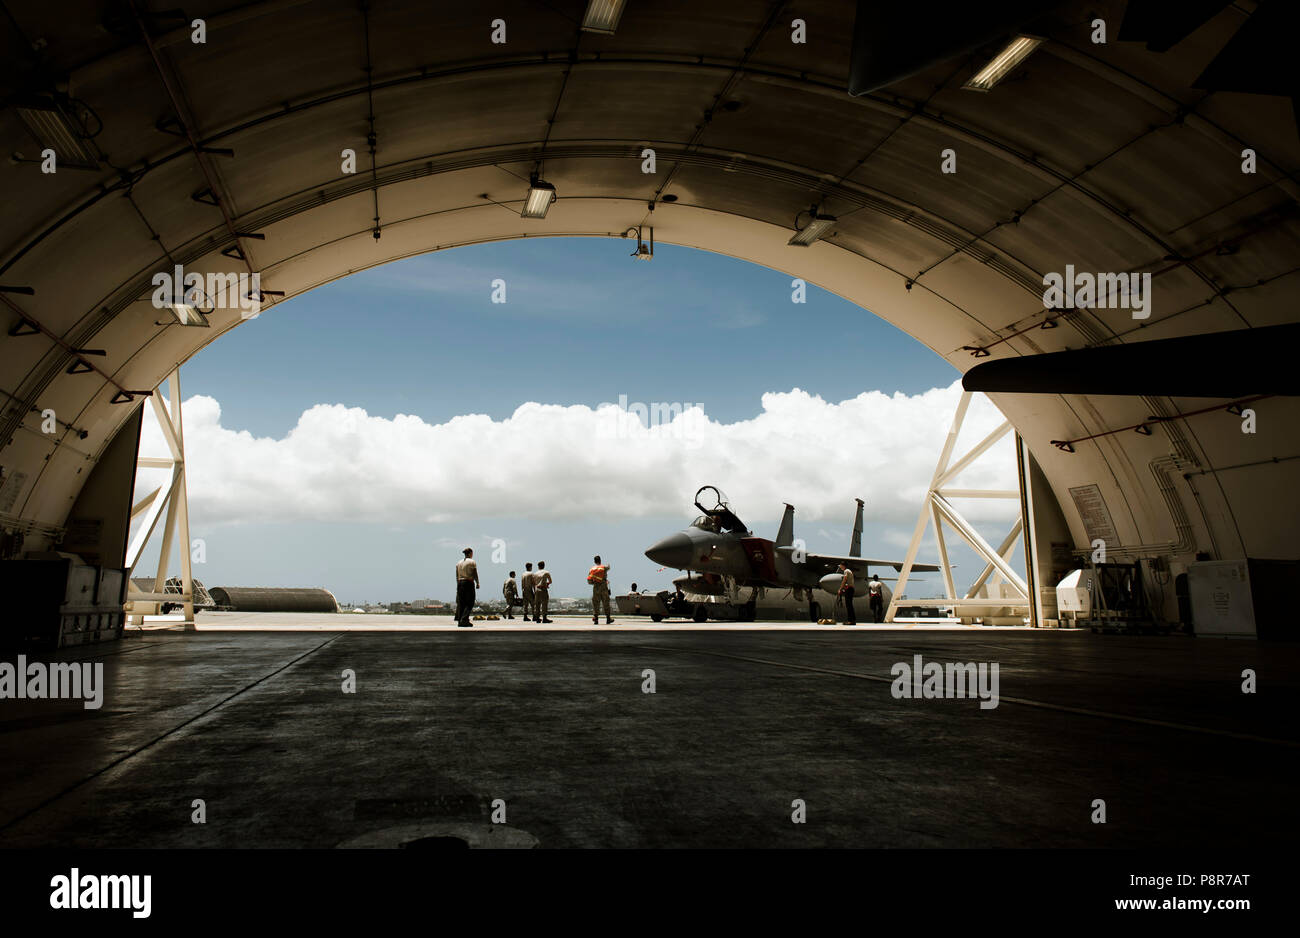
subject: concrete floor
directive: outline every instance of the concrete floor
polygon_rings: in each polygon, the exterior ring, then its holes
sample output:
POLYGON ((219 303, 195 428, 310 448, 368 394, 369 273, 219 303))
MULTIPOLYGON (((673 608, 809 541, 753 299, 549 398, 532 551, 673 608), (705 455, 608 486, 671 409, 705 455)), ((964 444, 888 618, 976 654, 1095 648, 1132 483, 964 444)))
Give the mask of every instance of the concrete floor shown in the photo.
MULTIPOLYGON (((323 613, 201 612, 189 629, 196 631, 218 630, 223 631, 431 631, 456 629, 455 619, 448 615, 323 613)), ((741 623, 720 621, 695 622, 678 618, 655 623, 647 616, 618 616, 613 624, 615 630, 664 631, 702 630, 707 631, 761 631, 798 629, 802 631, 843 631, 844 625, 824 625, 788 620, 741 623)), ((513 619, 472 620, 475 629, 506 631, 552 632, 569 630, 609 632, 611 627, 602 622, 594 624, 589 616, 554 613, 551 624, 534 623, 517 616, 513 619)), ((907 622, 889 625, 893 630, 934 629, 977 631, 993 629, 1021 629, 1025 626, 986 626, 939 621, 921 623, 907 622)), ((168 628, 184 630, 187 626, 179 612, 168 616, 145 616, 145 630, 168 628)), ((879 628, 865 620, 857 628, 879 628)))
POLYGON ((1300 689, 1300 646, 1171 637, 1132 638, 1029 630, 786 629, 705 631, 138 632, 116 644, 60 653, 52 658, 103 662, 109 692, 101 711, 84 710, 79 701, 0 700, 0 847, 195 847, 391 845, 431 836, 510 846, 1168 847, 1290 845, 1300 828, 1294 790, 1300 742, 1293 704, 1300 689), (999 662, 1001 705, 984 711, 975 700, 898 700, 890 695, 890 665, 916 655, 942 662, 999 662), (1246 667, 1259 671, 1259 694, 1242 695, 1240 673, 1246 667), (489 804, 506 801, 507 827, 489 824, 489 804), (807 824, 792 824, 791 801, 806 801, 807 824), (1106 800, 1108 823, 1089 822, 1096 798, 1106 800), (191 823, 193 799, 206 801, 207 824, 191 823), (357 693, 340 692, 344 668, 356 671, 357 693), (641 693, 645 668, 656 671, 657 694, 641 693))

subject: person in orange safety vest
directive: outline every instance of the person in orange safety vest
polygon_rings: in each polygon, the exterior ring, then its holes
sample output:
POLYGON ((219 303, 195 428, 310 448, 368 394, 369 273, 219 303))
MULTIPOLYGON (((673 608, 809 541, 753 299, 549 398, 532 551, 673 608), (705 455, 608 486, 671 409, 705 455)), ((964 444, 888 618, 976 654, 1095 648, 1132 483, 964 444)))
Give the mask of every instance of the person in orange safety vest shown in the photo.
POLYGON ((612 623, 610 612, 610 591, 608 577, 609 565, 602 564, 600 556, 596 555, 594 559, 594 565, 589 571, 587 578, 588 583, 592 585, 593 591, 592 599, 593 617, 593 624, 598 624, 600 611, 603 605, 606 624, 612 623))

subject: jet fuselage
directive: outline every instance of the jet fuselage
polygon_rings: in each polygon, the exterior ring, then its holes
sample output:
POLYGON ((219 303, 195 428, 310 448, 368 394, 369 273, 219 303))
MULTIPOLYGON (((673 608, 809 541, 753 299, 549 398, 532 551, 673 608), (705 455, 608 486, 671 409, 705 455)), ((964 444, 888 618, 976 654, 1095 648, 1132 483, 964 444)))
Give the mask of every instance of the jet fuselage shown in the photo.
POLYGON ((710 530, 700 519, 691 526, 658 542, 645 552, 648 558, 664 567, 700 573, 707 576, 732 578, 741 586, 790 586, 815 587, 819 578, 813 570, 803 570, 786 555, 777 550, 772 540, 753 536, 742 536, 730 532, 710 530))

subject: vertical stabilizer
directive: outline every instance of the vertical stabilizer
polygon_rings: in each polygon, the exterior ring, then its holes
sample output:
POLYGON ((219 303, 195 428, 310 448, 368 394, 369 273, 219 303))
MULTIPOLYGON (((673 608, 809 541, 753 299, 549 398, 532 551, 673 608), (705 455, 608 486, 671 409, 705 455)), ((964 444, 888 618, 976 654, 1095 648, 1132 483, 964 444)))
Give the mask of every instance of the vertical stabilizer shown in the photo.
POLYGON ((863 499, 856 499, 856 512, 849 551, 849 556, 854 557, 861 557, 861 537, 863 526, 864 504, 863 499))
POLYGON ((774 547, 791 546, 793 543, 793 519, 794 509, 790 504, 785 504, 785 511, 774 543, 774 547))

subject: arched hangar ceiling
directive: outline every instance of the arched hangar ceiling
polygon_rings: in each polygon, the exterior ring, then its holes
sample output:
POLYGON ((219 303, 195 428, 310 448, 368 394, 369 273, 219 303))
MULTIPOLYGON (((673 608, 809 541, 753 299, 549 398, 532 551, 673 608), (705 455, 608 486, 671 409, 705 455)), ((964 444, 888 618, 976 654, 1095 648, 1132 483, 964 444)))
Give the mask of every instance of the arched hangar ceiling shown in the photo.
MULTIPOLYGON (((735 255, 820 284, 899 326, 964 371, 982 361, 1296 322, 1298 235, 1295 174, 1300 158, 1291 99, 1222 78, 1210 89, 1200 76, 1278 4, 1186 3, 1177 29, 1138 2, 1047 3, 1029 26, 1046 42, 988 94, 961 88, 1005 43, 1005 35, 954 53, 965 28, 945 4, 630 0, 612 36, 582 31, 585 0, 502 0, 487 7, 420 0, 187 1, 180 14, 162 4, 4 0, 5 84, 0 137, 17 157, 0 165, 0 294, 9 334, 0 340, 5 403, 0 508, 6 522, 61 526, 90 468, 148 388, 225 331, 245 323, 238 308, 215 308, 196 326, 152 306, 153 276, 178 264, 195 273, 258 273, 270 316, 278 303, 335 278, 404 256, 494 239, 559 235, 617 237, 632 225, 653 225, 655 239, 735 255), (1136 320, 1128 308, 1044 309, 1044 274, 1074 271, 1151 273, 1150 316, 1136 320), (854 28, 917 64, 883 87, 850 96, 854 28), (545 219, 519 217, 530 174, 539 171, 559 192, 545 219), (786 244, 812 205, 837 220, 810 248, 786 244), (63 143, 59 172, 42 173, 39 150, 60 125, 92 137, 63 143), (57 435, 39 432, 40 412, 52 407, 63 423, 57 435), (343 150, 356 151, 357 172, 342 173, 343 150), (656 173, 642 172, 644 149, 656 151, 656 173), (1256 153, 1255 172, 1242 172, 1245 148, 1256 153), (1106 22, 1106 43, 1093 43, 1096 19, 1106 22)), ((1076 547, 1089 542, 1069 489, 1098 485, 1123 547, 1182 557, 1297 557, 1287 518, 1297 515, 1296 399, 1278 396, 1254 402, 1258 432, 1246 434, 1223 400, 1158 395, 993 394, 1029 444, 1066 512, 1076 547)))

